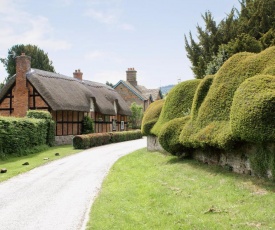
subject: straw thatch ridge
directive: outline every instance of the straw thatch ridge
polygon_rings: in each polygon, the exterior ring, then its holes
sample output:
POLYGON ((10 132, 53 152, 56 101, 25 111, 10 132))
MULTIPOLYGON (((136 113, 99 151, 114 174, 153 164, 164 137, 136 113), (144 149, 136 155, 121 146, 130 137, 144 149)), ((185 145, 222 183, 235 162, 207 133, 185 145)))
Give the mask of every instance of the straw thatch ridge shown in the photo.
MULTIPOLYGON (((91 100, 95 101, 94 102, 96 112, 107 115, 116 115, 114 103, 117 105, 117 113, 121 115, 131 115, 131 112, 126 103, 116 91, 107 85, 90 81, 82 81, 78 79, 55 73, 36 69, 31 69, 26 75, 27 79, 30 83, 37 91, 53 111, 76 111, 89 112, 91 100)), ((0 93, 0 101, 4 99, 5 96, 15 83, 15 75, 3 88, 0 93)))

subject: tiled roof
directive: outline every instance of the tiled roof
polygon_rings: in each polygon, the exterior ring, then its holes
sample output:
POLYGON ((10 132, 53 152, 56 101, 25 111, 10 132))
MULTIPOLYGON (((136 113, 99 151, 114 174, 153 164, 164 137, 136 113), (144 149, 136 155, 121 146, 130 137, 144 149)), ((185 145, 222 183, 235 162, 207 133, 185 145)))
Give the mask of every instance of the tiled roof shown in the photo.
POLYGON ((123 84, 124 85, 137 96, 142 100, 144 101, 150 99, 150 97, 152 101, 155 101, 159 94, 162 97, 160 89, 148 89, 145 87, 140 85, 134 86, 129 82, 127 81, 120 80, 113 88, 115 89, 119 84, 123 84))

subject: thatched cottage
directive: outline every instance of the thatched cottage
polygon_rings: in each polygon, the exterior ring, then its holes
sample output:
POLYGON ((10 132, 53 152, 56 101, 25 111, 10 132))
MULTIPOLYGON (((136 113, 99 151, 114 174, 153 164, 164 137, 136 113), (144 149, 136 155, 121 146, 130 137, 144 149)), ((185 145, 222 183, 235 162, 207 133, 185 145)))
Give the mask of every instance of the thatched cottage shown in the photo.
POLYGON ((107 85, 81 79, 83 74, 78 69, 73 73, 74 77, 70 77, 55 73, 35 69, 31 69, 31 58, 23 54, 16 58, 16 73, 7 83, 0 92, 0 116, 6 116, 25 117, 28 110, 48 110, 51 114, 56 123, 56 136, 64 136, 81 134, 83 117, 87 115, 93 118, 95 125, 95 132, 103 132, 127 130, 127 125, 128 117, 131 113, 129 107, 120 95, 113 89, 107 85))
POLYGON ((126 80, 127 81, 121 80, 113 87, 122 97, 125 100, 129 107, 134 102, 139 105, 143 105, 143 110, 145 111, 151 103, 157 100, 162 99, 162 94, 160 89, 148 89, 144 86, 138 85, 137 80, 137 71, 133 68, 129 68, 126 72, 126 80))

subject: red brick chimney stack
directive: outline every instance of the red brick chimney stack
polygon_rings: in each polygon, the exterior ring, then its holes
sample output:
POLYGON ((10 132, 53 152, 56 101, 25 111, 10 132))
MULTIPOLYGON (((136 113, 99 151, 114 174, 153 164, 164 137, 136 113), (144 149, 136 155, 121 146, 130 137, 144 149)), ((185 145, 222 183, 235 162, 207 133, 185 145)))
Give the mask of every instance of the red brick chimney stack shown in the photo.
POLYGON ((74 78, 75 78, 82 81, 82 78, 83 74, 80 70, 79 68, 77 71, 76 69, 74 73, 73 74, 74 78))
POLYGON ((28 102, 28 95, 27 80, 26 76, 27 72, 31 70, 31 57, 25 55, 25 53, 22 53, 21 56, 17 56, 16 59, 16 83, 14 93, 14 99, 15 97, 14 104, 14 111, 13 116, 20 117, 25 117, 29 107, 28 102))
POLYGON ((136 87, 137 85, 136 75, 137 71, 133 68, 128 68, 128 70, 126 72, 126 81, 127 81, 132 84, 132 85, 136 87))

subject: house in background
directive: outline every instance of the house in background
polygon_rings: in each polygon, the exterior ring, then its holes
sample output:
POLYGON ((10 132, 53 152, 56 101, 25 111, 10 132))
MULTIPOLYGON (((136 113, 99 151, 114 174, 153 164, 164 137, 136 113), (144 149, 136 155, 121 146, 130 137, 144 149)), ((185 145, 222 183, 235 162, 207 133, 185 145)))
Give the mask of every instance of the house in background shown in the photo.
POLYGON ((82 79, 83 74, 78 69, 73 73, 74 77, 70 77, 55 73, 35 69, 31 69, 31 58, 23 54, 16 58, 16 73, 7 83, 0 92, 0 116, 6 116, 25 117, 28 110, 46 110, 50 112, 56 124, 56 137, 63 137, 81 134, 82 128, 82 123, 84 116, 89 116, 93 118, 95 132, 103 132, 127 130, 127 126, 128 116, 132 114, 128 106, 121 96, 112 88, 104 84, 88 81, 82 79))
POLYGON ((126 102, 128 104, 129 108, 133 102, 137 102, 135 103, 143 106, 143 110, 145 111, 151 103, 157 100, 162 99, 162 94, 160 89, 148 89, 144 86, 138 85, 137 80, 137 71, 133 68, 129 68, 126 72, 126 81, 122 80, 121 80, 113 87, 121 96, 126 102))

